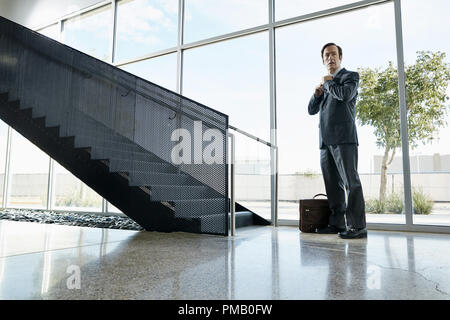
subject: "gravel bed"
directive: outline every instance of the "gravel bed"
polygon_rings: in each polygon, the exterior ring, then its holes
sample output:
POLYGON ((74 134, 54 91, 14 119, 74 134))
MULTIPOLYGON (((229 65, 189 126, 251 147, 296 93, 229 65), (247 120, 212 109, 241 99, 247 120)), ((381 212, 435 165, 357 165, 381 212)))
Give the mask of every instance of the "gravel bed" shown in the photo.
POLYGON ((85 227, 106 228, 114 229, 135 230, 141 231, 145 229, 129 218, 115 215, 106 215, 70 212, 57 212, 40 210, 24 209, 5 209, 0 212, 0 219, 27 222, 33 222, 51 224, 59 224, 64 225, 85 227))

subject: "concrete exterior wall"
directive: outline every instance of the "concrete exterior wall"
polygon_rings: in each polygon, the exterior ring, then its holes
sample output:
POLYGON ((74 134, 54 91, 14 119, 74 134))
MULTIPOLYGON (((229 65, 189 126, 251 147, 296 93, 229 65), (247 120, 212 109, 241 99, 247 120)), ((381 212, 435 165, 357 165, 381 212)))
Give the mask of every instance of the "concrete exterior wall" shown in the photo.
MULTIPOLYGON (((419 173, 442 172, 450 172, 450 155, 447 154, 443 155, 436 153, 432 155, 424 155, 410 156, 410 167, 411 173, 419 173)), ((394 157, 393 161, 388 168, 388 173, 398 173, 402 172, 402 157, 394 157)), ((374 173, 380 173, 381 169, 382 156, 377 154, 374 158, 374 173)))
MULTIPOLYGON (((308 176, 300 175, 279 175, 279 200, 284 201, 297 201, 300 199, 310 198, 319 193, 325 193, 323 179, 321 175, 308 176)), ((266 201, 270 199, 270 175, 237 175, 235 184, 237 201, 242 200, 258 201, 262 200, 266 201)), ((434 201, 450 201, 450 174, 413 174, 411 177, 413 187, 421 187, 424 193, 428 194, 432 197, 434 201)), ((35 197, 46 195, 48 174, 14 174, 10 188, 10 196, 15 197, 21 197, 28 196, 35 197)), ((82 183, 73 177, 66 174, 57 174, 55 184, 55 197, 69 195, 80 190, 82 183)), ((365 174, 360 176, 362 182, 364 194, 366 199, 378 197, 380 182, 380 175, 375 175, 365 174)), ((399 174, 389 174, 387 178, 387 190, 388 194, 394 192, 398 193, 403 191, 403 175, 399 174)), ((3 187, 3 174, 0 174, 0 185, 2 191, 3 187)))
MULTIPOLYGON (((325 193, 325 189, 322 176, 320 175, 309 176, 299 175, 279 175, 279 200, 284 201, 297 201, 300 199, 312 198, 315 194, 321 193, 325 193)), ((255 200, 257 201, 270 199, 270 175, 236 175, 236 200, 255 200)), ((411 174, 412 186, 422 188, 423 192, 431 196, 434 201, 450 201, 450 174, 442 173, 435 173, 431 174, 411 174)), ((378 198, 380 183, 380 175, 372 174, 365 174, 360 176, 363 188, 365 199, 378 198)), ((400 193, 403 189, 403 174, 389 174, 387 177, 387 190, 388 194, 393 192, 400 193)))
MULTIPOLYGON (((24 197, 28 196, 33 197, 38 197, 47 194, 48 178, 48 174, 12 174, 11 180, 9 186, 9 194, 13 197, 24 197)), ((79 191, 82 187, 86 189, 89 188, 73 176, 66 174, 56 174, 55 181, 55 196, 71 195, 71 193, 79 191)), ((3 192, 3 180, 4 174, 0 174, 0 192, 3 192)))

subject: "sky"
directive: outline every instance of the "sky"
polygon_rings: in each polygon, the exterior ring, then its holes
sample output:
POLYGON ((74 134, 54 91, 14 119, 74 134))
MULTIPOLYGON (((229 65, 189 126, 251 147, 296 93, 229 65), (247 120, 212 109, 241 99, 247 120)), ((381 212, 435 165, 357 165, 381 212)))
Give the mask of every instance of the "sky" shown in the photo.
MULTIPOLYGON (((280 149, 280 172, 288 174, 309 171, 319 172, 318 117, 308 116, 306 108, 315 86, 326 71, 320 60, 320 47, 329 40, 340 44, 344 51, 342 65, 349 70, 355 70, 359 67, 385 67, 390 60, 396 64, 395 33, 393 3, 388 3, 360 10, 277 29, 276 36, 278 145, 280 149)), ((230 124, 266 140, 270 138, 268 33, 265 32, 185 51, 183 77, 183 94, 222 112, 230 115, 230 124)), ((136 0, 120 2, 118 10, 117 61, 125 60, 177 45, 177 0, 136 0)), ((267 23, 267 1, 256 0, 216 2, 205 0, 186 0, 185 43, 267 23)), ((450 32, 450 25, 445 14, 450 11, 450 2, 443 0, 403 0, 402 4, 403 14, 404 53, 406 64, 414 62, 417 50, 440 50, 450 54, 450 43, 444 41, 450 32)), ((77 17, 65 30, 64 39, 74 46, 98 57, 106 59, 109 48, 109 19, 111 10, 98 10, 99 15, 86 18, 77 17)), ((176 55, 172 54, 148 61, 140 62, 123 68, 171 90, 176 89, 176 55)), ((350 0, 328 1, 276 0, 276 19, 283 19, 327 8, 330 4, 337 5, 348 4, 350 0)), ((360 143, 360 172, 372 172, 373 156, 383 153, 376 146, 371 127, 358 127, 360 143)), ((268 148, 247 139, 238 142, 237 157, 240 161, 269 160, 268 148)), ((450 154, 450 130, 446 128, 440 132, 440 142, 411 150, 411 154, 450 154)), ((32 168, 28 162, 22 166, 32 168)))
POLYGON ((117 54, 114 61, 125 61, 129 59, 138 57, 148 53, 176 46, 178 39, 178 0, 160 0, 156 1, 142 0, 127 1, 127 0, 119 2, 117 14, 117 54))

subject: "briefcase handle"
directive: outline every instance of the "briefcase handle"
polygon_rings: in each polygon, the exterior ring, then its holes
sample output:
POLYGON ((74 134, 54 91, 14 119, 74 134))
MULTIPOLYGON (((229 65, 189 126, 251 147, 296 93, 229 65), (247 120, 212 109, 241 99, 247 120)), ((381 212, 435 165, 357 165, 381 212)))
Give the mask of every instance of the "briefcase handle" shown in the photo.
POLYGON ((326 194, 318 193, 320 194, 316 194, 313 198, 314 199, 318 196, 323 196, 327 197, 327 195, 326 194))

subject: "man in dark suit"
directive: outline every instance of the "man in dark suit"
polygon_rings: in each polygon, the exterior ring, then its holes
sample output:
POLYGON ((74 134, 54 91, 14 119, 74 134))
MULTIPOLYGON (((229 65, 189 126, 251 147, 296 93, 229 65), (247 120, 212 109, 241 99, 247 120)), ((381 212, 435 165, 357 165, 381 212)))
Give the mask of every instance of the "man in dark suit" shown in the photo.
POLYGON ((329 225, 325 228, 316 230, 317 233, 326 234, 334 234, 338 233, 341 238, 350 239, 367 237, 364 197, 360 180, 357 170, 358 152, 358 141, 355 120, 355 106, 358 93, 359 74, 341 67, 342 55, 342 49, 334 43, 327 43, 321 50, 322 61, 330 74, 323 77, 320 85, 316 87, 315 91, 309 102, 308 109, 309 114, 313 115, 319 112, 320 119, 319 130, 320 157, 321 167, 330 208, 332 212, 329 221, 329 225))

